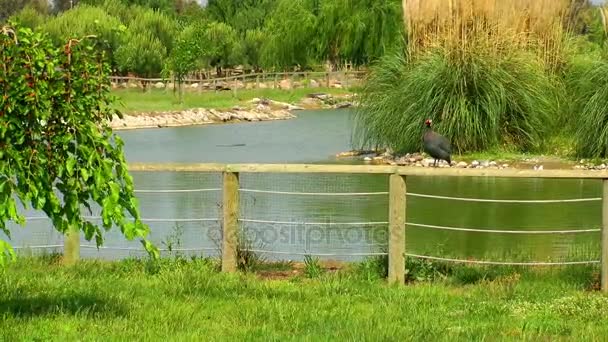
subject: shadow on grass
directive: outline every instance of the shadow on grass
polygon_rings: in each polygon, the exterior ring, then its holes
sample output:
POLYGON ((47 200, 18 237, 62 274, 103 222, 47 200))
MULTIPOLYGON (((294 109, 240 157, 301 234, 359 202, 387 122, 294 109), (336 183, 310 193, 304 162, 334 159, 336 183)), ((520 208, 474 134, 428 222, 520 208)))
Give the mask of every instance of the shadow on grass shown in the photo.
POLYGON ((127 308, 120 304, 107 302, 104 298, 90 295, 74 294, 74 295, 58 297, 38 296, 18 298, 4 298, 0 299, 0 317, 6 315, 17 317, 30 317, 61 314, 74 315, 104 315, 116 317, 117 316, 126 316, 127 312, 127 308))

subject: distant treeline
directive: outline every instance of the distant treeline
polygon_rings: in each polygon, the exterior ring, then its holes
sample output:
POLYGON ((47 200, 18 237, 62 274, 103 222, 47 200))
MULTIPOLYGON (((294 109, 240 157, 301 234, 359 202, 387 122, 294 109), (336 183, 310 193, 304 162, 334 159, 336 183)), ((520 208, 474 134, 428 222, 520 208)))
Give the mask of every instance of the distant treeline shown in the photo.
POLYGON ((1 20, 13 22, 46 32, 59 44, 70 38, 94 34, 101 37, 116 74, 132 74, 143 77, 159 77, 165 72, 187 73, 195 70, 212 69, 221 75, 223 69, 238 66, 257 71, 264 69, 270 71, 307 70, 326 63, 335 68, 340 65, 362 66, 377 59, 393 48, 402 46, 404 28, 400 0, 209 0, 207 7, 201 7, 197 1, 178 0, 61 0, 50 6, 46 0, 0 0, 1 20))

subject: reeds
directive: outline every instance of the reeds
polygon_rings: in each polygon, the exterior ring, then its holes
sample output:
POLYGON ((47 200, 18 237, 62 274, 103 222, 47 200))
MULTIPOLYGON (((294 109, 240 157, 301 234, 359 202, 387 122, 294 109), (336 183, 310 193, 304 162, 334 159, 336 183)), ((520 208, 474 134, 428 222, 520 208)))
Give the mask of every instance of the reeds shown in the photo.
POLYGON ((478 151, 502 145, 526 151, 541 149, 544 135, 553 128, 560 109, 558 93, 560 88, 555 76, 566 66, 568 54, 566 24, 573 6, 569 0, 408 0, 403 2, 409 44, 403 53, 387 56, 374 67, 361 96, 360 103, 355 115, 355 141, 366 147, 370 145, 388 147, 401 152, 414 152, 420 149, 424 118, 432 118, 436 124, 435 129, 452 140, 456 152, 478 151))

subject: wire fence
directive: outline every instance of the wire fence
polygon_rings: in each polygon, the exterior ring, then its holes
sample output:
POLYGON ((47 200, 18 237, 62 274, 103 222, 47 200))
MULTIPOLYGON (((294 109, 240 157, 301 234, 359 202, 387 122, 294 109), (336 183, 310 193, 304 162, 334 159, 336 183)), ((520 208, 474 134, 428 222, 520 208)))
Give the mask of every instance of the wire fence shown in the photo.
MULTIPOLYGON (((599 182, 577 185, 567 180, 540 180, 542 184, 534 183, 535 191, 526 193, 529 198, 477 196, 485 192, 496 194, 513 192, 499 190, 512 188, 529 189, 532 183, 527 179, 518 185, 512 180, 495 181, 494 186, 486 184, 480 191, 471 191, 470 187, 455 187, 449 191, 442 190, 451 180, 433 184, 428 177, 409 181, 414 191, 403 194, 407 200, 407 213, 401 225, 407 237, 407 257, 447 262, 494 265, 558 266, 600 263, 600 249, 590 247, 587 254, 568 258, 569 245, 596 246, 601 228, 600 211, 602 200, 597 194, 601 187, 599 182), (506 217, 500 211, 508 213, 507 223, 548 222, 552 227, 561 222, 570 227, 551 228, 547 226, 483 227, 482 222, 495 223, 506 217), (563 198, 537 198, 537 197, 568 188, 571 196, 563 198), (498 247, 507 250, 506 258, 483 258, 498 247), (528 252, 513 253, 513 249, 524 250, 527 245, 528 252), (506 235, 520 240, 510 240, 506 235), (533 241, 533 236, 542 237, 533 241)), ((239 250, 262 254, 273 260, 300 260, 307 255, 340 260, 360 260, 366 257, 390 256, 391 218, 389 214, 392 193, 387 174, 369 175, 335 174, 257 173, 241 172, 239 176, 237 228, 240 236, 239 250)), ((142 220, 151 226, 151 239, 164 255, 191 255, 219 257, 226 245, 225 232, 225 205, 227 200, 221 172, 139 172, 132 172, 136 183, 136 192, 141 204, 142 220)), ((29 228, 18 232, 11 242, 19 252, 63 252, 65 238, 55 231, 46 216, 29 214, 26 218, 29 228)), ((115 259, 146 256, 138 241, 126 241, 116 229, 106 233, 104 246, 99 247, 80 236, 80 257, 115 259)), ((84 217, 93 222, 101 223, 100 209, 93 206, 93 213, 84 217)), ((468 185, 480 185, 470 178, 468 185)))

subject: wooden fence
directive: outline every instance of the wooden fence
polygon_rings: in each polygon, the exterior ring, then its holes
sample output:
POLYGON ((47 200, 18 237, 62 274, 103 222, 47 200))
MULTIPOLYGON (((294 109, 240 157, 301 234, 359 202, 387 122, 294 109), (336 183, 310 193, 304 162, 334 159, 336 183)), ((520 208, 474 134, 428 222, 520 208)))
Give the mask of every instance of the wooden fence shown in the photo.
MULTIPOLYGON (((602 200, 601 252, 601 290, 608 294, 608 171, 556 170, 544 170, 540 171, 530 170, 502 169, 417 168, 400 166, 289 164, 130 164, 129 171, 207 172, 223 173, 223 197, 222 272, 235 272, 237 268, 236 250, 238 245, 239 217, 239 173, 274 173, 365 174, 382 174, 389 175, 389 199, 388 210, 389 224, 388 259, 389 267, 388 282, 403 284, 405 280, 406 240, 406 212, 407 180, 408 176, 428 176, 520 178, 587 179, 598 179, 603 181, 602 198, 592 199, 576 199, 570 201, 591 200, 602 200)), ((65 260, 76 261, 79 257, 79 234, 71 234, 65 242, 65 260)), ((488 202, 500 202, 500 200, 484 200, 488 202)), ((567 202, 570 200, 555 200, 555 202, 567 202)), ((549 202, 544 199, 537 202, 549 202)))
MULTIPOLYGON (((232 90, 236 92, 239 88, 247 88, 248 83, 254 89, 266 87, 269 88, 280 88, 282 80, 288 80, 289 84, 293 85, 299 82, 301 87, 311 87, 311 79, 320 86, 324 86, 328 88, 336 85, 343 88, 348 88, 360 82, 366 75, 367 71, 361 71, 343 70, 345 71, 327 72, 292 72, 254 73, 212 78, 188 78, 182 81, 185 88, 200 90, 232 90)), ((125 76, 110 76, 112 83, 125 85, 129 83, 152 84, 152 86, 162 83, 164 89, 175 88, 176 84, 174 78, 144 78, 125 76)))

